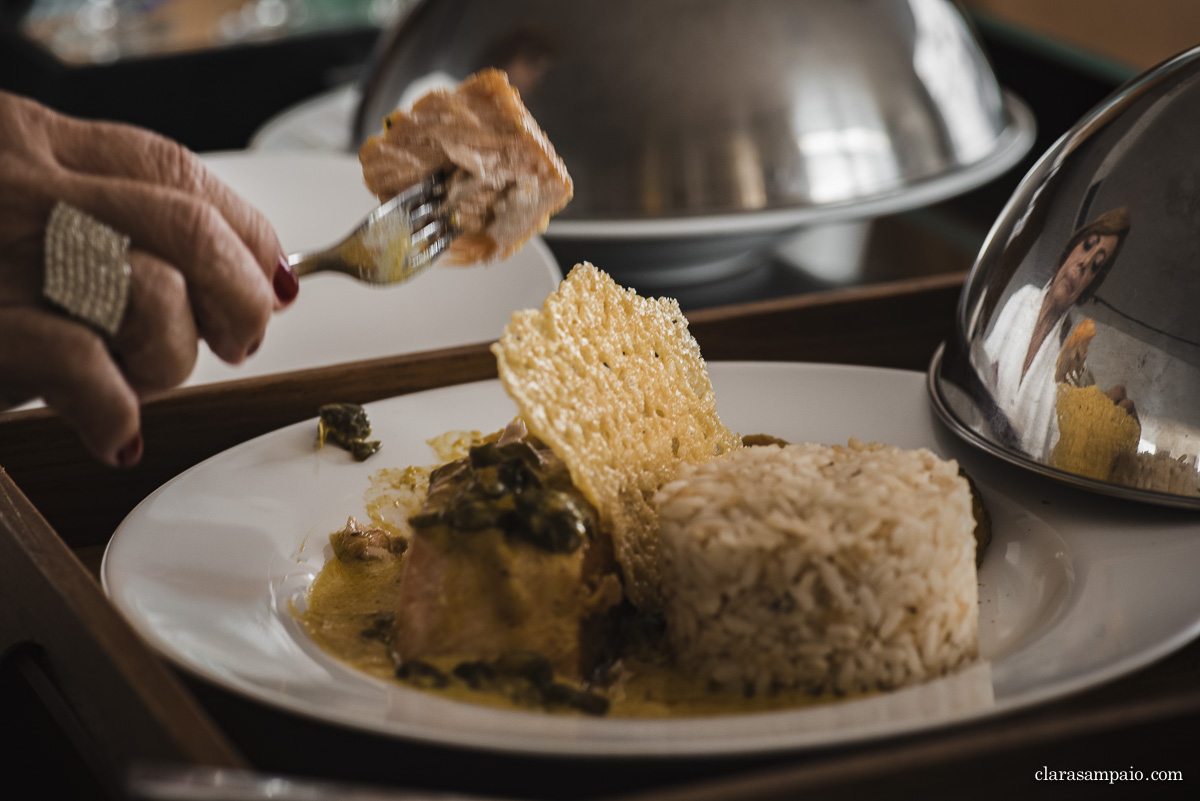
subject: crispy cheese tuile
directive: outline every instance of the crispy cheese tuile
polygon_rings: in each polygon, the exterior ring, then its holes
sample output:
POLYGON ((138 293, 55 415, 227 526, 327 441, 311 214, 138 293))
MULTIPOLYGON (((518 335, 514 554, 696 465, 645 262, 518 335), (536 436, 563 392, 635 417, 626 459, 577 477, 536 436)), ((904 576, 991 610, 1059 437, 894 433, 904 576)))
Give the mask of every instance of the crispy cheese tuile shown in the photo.
POLYGON ((705 362, 675 299, 647 299, 619 286, 606 274, 587 262, 576 266, 539 310, 517 311, 492 349, 497 358, 500 378, 530 430, 567 463, 574 483, 600 512, 602 521, 612 531, 616 556, 624 576, 629 599, 638 606, 656 606, 660 601, 657 526, 648 498, 683 463, 698 463, 741 446, 738 436, 720 422, 705 362))

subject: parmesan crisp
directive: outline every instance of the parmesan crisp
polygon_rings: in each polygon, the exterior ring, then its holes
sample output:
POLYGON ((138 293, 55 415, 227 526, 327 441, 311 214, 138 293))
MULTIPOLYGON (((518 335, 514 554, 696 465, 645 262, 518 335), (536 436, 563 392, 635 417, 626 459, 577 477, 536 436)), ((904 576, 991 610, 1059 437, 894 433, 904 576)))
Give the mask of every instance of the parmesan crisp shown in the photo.
POLYGON ((1136 453, 1141 431, 1139 422, 1123 408, 1117 405, 1096 386, 1078 387, 1060 384, 1057 390, 1056 412, 1060 435, 1049 456, 1049 465, 1074 474, 1101 480, 1108 480, 1117 457, 1123 453, 1136 453))
POLYGON ((574 484, 599 511, 602 523, 612 532, 614 549, 625 579, 627 596, 639 608, 661 604, 659 555, 656 516, 648 500, 655 490, 673 476, 679 464, 703 462, 741 446, 740 439, 718 420, 713 389, 698 345, 687 329, 687 323, 675 299, 648 299, 618 285, 606 274, 587 262, 577 265, 539 310, 517 311, 493 348, 501 380, 529 429, 567 464, 574 484))

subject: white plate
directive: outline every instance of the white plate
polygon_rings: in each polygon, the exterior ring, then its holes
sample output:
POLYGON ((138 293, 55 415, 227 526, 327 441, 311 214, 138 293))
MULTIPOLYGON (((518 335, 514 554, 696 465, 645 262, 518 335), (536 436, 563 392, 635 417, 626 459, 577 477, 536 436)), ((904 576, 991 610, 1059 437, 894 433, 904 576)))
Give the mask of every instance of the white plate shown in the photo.
POLYGON ((683 756, 805 748, 877 738, 971 720, 1063 696, 1134 670, 1184 645, 1200 631, 1200 521, 1193 515, 1096 498, 1043 481, 969 450, 934 420, 921 373, 836 366, 757 363, 710 364, 723 420, 742 433, 768 432, 794 440, 843 442, 852 435, 909 447, 925 446, 963 461, 981 486, 995 519, 994 537, 981 572, 981 644, 988 661, 961 675, 885 696, 790 711, 715 718, 641 721, 568 717, 490 709, 432 697, 358 674, 315 648, 287 612, 328 557, 327 535, 361 510, 369 474, 382 467, 434 462, 425 439, 451 429, 497 429, 514 413, 498 382, 473 384, 395 398, 368 407, 384 448, 373 460, 359 464, 337 449, 314 450, 315 422, 298 424, 244 443, 197 466, 163 486, 134 510, 111 539, 102 570, 105 588, 116 605, 150 643, 173 661, 207 680, 265 703, 323 720, 393 736, 512 752, 598 756, 631 755, 683 756))
MULTIPOLYGON (((383 288, 365 285, 345 276, 318 274, 302 279, 300 295, 291 307, 273 318, 259 352, 237 368, 223 363, 204 347, 188 384, 198 384, 487 341, 496 338, 514 310, 539 306, 563 277, 554 259, 540 238, 535 238, 510 259, 490 265, 470 268, 437 267, 403 285, 383 288)), ((272 222, 287 252, 326 246, 342 238, 379 204, 364 186, 358 158, 341 153, 251 152, 210 153, 203 157, 211 171, 260 209, 272 222)))

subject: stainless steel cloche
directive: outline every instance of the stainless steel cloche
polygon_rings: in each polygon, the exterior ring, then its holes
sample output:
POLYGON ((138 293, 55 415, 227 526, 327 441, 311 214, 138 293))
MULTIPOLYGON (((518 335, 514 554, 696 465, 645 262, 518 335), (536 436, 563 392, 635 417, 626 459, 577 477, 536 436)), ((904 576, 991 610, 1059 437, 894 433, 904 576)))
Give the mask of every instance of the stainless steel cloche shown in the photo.
POLYGON ((1199 48, 1183 53, 1133 79, 1087 115, 1040 159, 1018 188, 991 231, 965 285, 957 315, 955 338, 936 355, 930 370, 930 390, 942 419, 969 441, 1006 460, 1069 483, 1110 494, 1170 505, 1200 508, 1200 249, 1200 55, 1199 48))
POLYGON ((964 16, 950 0, 495 0, 417 0, 382 41, 365 80, 353 137, 358 144, 379 130, 384 115, 432 86, 455 83, 485 65, 504 68, 576 180, 575 198, 552 222, 545 236, 556 249, 574 242, 580 255, 608 267, 607 256, 615 246, 622 260, 641 260, 646 270, 678 261, 701 261, 753 249, 796 227, 882 214, 929 203, 978 186, 1014 165, 1033 142, 1033 118, 1019 100, 1001 90, 964 16))

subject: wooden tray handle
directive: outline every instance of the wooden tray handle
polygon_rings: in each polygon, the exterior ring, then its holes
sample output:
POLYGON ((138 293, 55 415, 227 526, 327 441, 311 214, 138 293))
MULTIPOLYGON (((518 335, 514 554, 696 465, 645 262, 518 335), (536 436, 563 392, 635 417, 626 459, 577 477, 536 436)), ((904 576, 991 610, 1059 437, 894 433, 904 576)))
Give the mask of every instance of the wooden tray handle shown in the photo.
POLYGON ((98 583, 0 467, 0 660, 35 694, 103 786, 112 788, 131 764, 138 761, 186 762, 235 767, 245 764, 163 661, 152 654, 108 601, 98 583))

